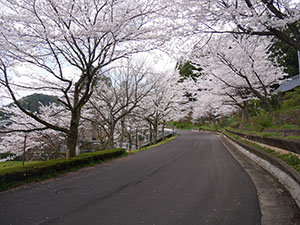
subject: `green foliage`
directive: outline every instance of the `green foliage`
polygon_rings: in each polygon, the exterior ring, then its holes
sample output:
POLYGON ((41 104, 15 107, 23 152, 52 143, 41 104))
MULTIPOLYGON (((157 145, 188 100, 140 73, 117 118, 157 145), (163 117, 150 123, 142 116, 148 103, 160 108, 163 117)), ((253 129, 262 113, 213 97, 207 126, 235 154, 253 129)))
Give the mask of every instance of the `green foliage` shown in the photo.
POLYGON ((199 123, 194 123, 190 121, 176 121, 175 123, 174 121, 174 126, 178 129, 188 130, 197 129, 201 126, 200 125, 199 123))
POLYGON ((282 102, 282 109, 287 109, 291 107, 298 106, 300 105, 300 87, 298 87, 293 90, 294 91, 288 92, 286 93, 282 102))
POLYGON ((262 130, 262 129, 271 127, 275 124, 273 124, 272 116, 270 114, 262 113, 261 114, 253 118, 253 121, 256 125, 258 130, 262 130))
POLYGON ((174 125, 177 129, 183 129, 185 125, 184 126, 184 122, 180 121, 176 121, 175 120, 174 125))
POLYGON ((298 64, 298 59, 297 50, 291 46, 281 40, 275 39, 272 44, 269 48, 270 56, 271 61, 278 64, 284 68, 284 72, 288 74, 289 77, 293 76, 299 73, 298 64))
POLYGON ((289 154, 285 154, 275 153, 276 152, 272 153, 277 156, 277 157, 281 159, 289 165, 296 169, 297 169, 298 172, 300 172, 300 159, 296 156, 295 155, 290 153, 289 154))
MULTIPOLYGON (((195 82, 197 82, 197 80, 201 75, 202 68, 201 68, 197 65, 189 61, 185 61, 187 62, 177 64, 176 69, 178 69, 180 75, 180 79, 178 81, 179 83, 183 83, 184 81, 188 79, 192 79, 195 82)), ((192 102, 197 100, 196 98, 196 94, 193 94, 189 92, 185 92, 184 96, 188 101, 192 102)))
POLYGON ((248 103, 248 110, 250 118, 248 122, 242 120, 241 113, 236 113, 232 116, 232 120, 229 126, 238 128, 239 127, 246 127, 258 131, 260 131, 266 128, 277 128, 296 129, 300 129, 300 87, 299 87, 289 92, 276 94, 269 97, 269 102, 271 106, 271 111, 267 112, 264 108, 260 100, 253 100, 248 103))
POLYGON ((281 108, 281 102, 280 97, 281 99, 281 93, 277 94, 272 94, 269 98, 269 102, 271 107, 271 111, 272 109, 273 111, 281 108))
POLYGON ((127 153, 124 149, 114 149, 112 150, 108 150, 92 153, 87 153, 74 157, 69 160, 62 159, 39 162, 26 163, 24 167, 18 162, 14 163, 12 162, 8 162, 0 163, 0 187, 0 191, 6 190, 7 188, 27 182, 46 179, 56 176, 61 173, 72 171, 87 165, 93 165, 100 162, 124 155, 127 153), (7 165, 5 166, 1 166, 2 165, 7 165))
POLYGON ((194 102, 198 100, 195 98, 196 95, 186 91, 183 96, 184 97, 186 98, 188 102, 194 102))
POLYGON ((220 128, 224 128, 230 126, 234 121, 233 117, 231 116, 225 116, 227 117, 222 117, 219 121, 218 127, 220 128))
POLYGON ((47 106, 51 104, 51 103, 55 103, 59 104, 57 97, 53 96, 52 96, 41 94, 36 93, 25 97, 24 97, 21 99, 19 101, 24 108, 32 112, 39 112, 40 103, 43 105, 47 106))
POLYGON ((220 131, 219 128, 218 124, 211 124, 207 125, 202 125, 200 128, 204 130, 213 131, 220 131))
POLYGON ((17 156, 13 153, 9 152, 4 152, 6 153, 0 153, 0 159, 6 159, 8 157, 13 157, 17 156))
POLYGON ((225 117, 220 118, 216 121, 210 120, 211 121, 210 123, 206 123, 204 119, 204 121, 200 121, 200 120, 196 122, 186 121, 178 121, 174 122, 174 124, 177 129, 188 130, 197 130, 200 128, 204 130, 210 130, 214 131, 221 130, 226 127, 233 123, 233 117, 227 116, 225 117))
MULTIPOLYGON (((39 109, 40 105, 41 104, 45 106, 49 106, 52 103, 60 104, 57 98, 58 97, 53 96, 35 93, 35 94, 30 95, 22 98, 18 100, 23 107, 28 110, 32 112, 36 112, 39 113, 39 109)), ((9 115, 5 115, 0 109, 0 118, 4 119, 8 119, 9 117, 9 115)), ((14 105, 14 103, 12 103, 7 106, 10 107, 14 105)))
POLYGON ((248 108, 249 116, 254 117, 252 116, 257 116, 261 111, 265 111, 263 110, 263 106, 260 100, 254 99, 255 100, 251 100, 248 104, 248 108))
POLYGON ((298 129, 300 126, 300 121, 298 121, 298 125, 294 124, 284 124, 279 127, 279 128, 284 129, 298 129))
POLYGON ((202 69, 197 65, 192 63, 193 62, 187 61, 183 63, 179 63, 177 64, 177 68, 179 71, 180 77, 181 77, 179 81, 177 81, 181 83, 188 79, 192 79, 195 83, 197 80, 201 75, 201 73, 202 69))
MULTIPOLYGON (((225 129, 228 129, 226 130, 233 131, 246 134, 255 135, 263 137, 277 137, 285 139, 296 140, 300 140, 300 136, 284 136, 281 132, 280 134, 280 129, 279 131, 271 132, 266 132, 260 131, 263 129, 249 130, 251 129, 247 130, 243 129, 244 130, 236 129, 230 127, 225 129)), ((289 129, 293 129, 297 127, 291 126, 285 126, 285 128, 288 127, 289 129)))

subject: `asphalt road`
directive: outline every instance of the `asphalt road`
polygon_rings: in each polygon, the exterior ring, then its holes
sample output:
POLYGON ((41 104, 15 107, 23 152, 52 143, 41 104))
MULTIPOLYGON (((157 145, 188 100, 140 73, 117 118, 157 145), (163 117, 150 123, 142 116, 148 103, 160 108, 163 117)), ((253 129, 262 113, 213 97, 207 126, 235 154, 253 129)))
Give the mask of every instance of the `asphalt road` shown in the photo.
POLYGON ((88 225, 135 225, 139 224, 152 225, 200 225, 204 224, 217 225, 253 225, 260 224, 260 213, 256 190, 250 178, 215 135, 209 134, 201 134, 194 132, 183 132, 178 138, 164 145, 126 157, 68 174, 40 183, 27 185, 10 191, 0 193, 0 225, 14 224, 31 225, 39 224, 88 225))

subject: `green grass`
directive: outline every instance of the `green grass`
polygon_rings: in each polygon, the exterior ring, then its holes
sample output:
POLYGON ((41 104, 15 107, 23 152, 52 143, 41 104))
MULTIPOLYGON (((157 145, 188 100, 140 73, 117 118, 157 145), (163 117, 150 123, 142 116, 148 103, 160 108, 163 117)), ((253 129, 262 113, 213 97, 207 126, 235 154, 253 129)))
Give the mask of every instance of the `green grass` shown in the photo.
POLYGON ((143 147, 143 148, 132 151, 131 150, 131 154, 137 153, 138 152, 143 151, 147 149, 153 148, 167 143, 173 140, 179 136, 173 136, 165 140, 159 142, 153 145, 147 146, 148 147, 143 147))
MULTIPOLYGON (((0 162, 0 171, 5 169, 18 167, 22 167, 22 161, 7 161, 5 162, 0 162)), ((25 161, 24 166, 34 166, 34 164, 38 164, 42 162, 43 161, 25 161)))
POLYGON ((300 125, 292 124, 284 124, 278 127, 276 128, 281 129, 300 129, 300 125))
POLYGON ((193 123, 189 121, 176 121, 174 124, 177 129, 186 130, 198 129, 200 126, 200 124, 198 123, 193 123))
POLYGON ((270 154, 280 159, 286 163, 291 167, 295 169, 299 174, 300 172, 300 159, 296 156, 295 155, 290 153, 286 154, 280 153, 273 150, 259 145, 248 141, 243 139, 236 135, 232 134, 228 132, 225 132, 225 134, 237 140, 253 147, 257 149, 259 149, 269 153, 270 154))
POLYGON ((204 125, 199 127, 203 129, 203 130, 214 131, 218 131, 222 132, 223 128, 220 128, 216 125, 211 126, 207 125, 204 125))
POLYGON ((279 131, 273 132, 262 132, 255 130, 243 130, 231 128, 226 128, 229 130, 241 133, 253 135, 257 135, 263 137, 276 137, 284 139, 296 140, 300 140, 300 136, 283 136, 279 134, 279 131))
POLYGON ((300 136, 285 136, 285 138, 295 140, 300 140, 300 136))

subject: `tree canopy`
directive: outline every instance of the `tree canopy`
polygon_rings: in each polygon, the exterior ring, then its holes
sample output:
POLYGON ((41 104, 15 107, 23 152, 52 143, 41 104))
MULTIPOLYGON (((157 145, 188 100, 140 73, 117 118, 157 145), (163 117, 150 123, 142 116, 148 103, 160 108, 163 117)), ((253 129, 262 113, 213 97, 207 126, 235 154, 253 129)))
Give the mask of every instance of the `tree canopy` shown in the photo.
POLYGON ((137 0, 116 0, 74 1, 62 0, 58 1, 46 0, 0 0, 1 4, 5 9, 0 12, 0 90, 12 100, 18 111, 11 127, 6 127, 9 134, 13 132, 22 133, 32 132, 31 143, 44 143, 44 137, 61 137, 73 157, 79 144, 87 129, 94 130, 100 140, 114 146, 114 137, 121 143, 125 137, 131 143, 133 133, 137 136, 143 126, 149 128, 149 132, 156 140, 160 125, 164 127, 166 120, 174 120, 189 116, 195 119, 203 116, 216 117, 220 114, 226 114, 238 109, 246 111, 249 101, 259 99, 268 111, 270 107, 271 85, 279 82, 285 75, 295 73, 295 52, 300 49, 300 3, 296 1, 282 0, 187 0, 183 1, 137 0), (162 68, 158 70, 148 62, 141 64, 137 63, 142 52, 152 56, 154 49, 169 53, 178 62, 176 67, 169 71, 162 68), (28 93, 46 93, 55 97, 35 94, 29 97, 20 98, 23 94, 28 93), (34 101, 44 104, 40 112, 34 101), (132 62, 125 67, 123 61, 132 62))

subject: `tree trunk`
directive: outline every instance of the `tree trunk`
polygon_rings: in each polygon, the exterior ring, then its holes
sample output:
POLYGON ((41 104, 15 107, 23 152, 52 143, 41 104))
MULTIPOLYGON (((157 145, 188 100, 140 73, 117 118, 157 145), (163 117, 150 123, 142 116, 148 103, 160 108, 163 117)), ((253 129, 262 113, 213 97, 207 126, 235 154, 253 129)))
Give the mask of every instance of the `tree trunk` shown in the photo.
POLYGON ((153 125, 149 124, 149 142, 151 146, 153 143, 153 133, 152 126, 153 125))
POLYGON ((153 125, 153 129, 154 139, 154 144, 156 144, 158 140, 158 121, 155 121, 153 125))
POLYGON ((263 103, 266 111, 269 112, 271 111, 271 107, 269 101, 265 96, 262 100, 263 103))
POLYGON ((172 136, 176 135, 175 134, 175 129, 174 120, 172 123, 172 136))
POLYGON ((162 140, 166 139, 165 138, 164 127, 165 129, 165 122, 163 120, 162 133, 162 140))
POLYGON ((70 153, 70 157, 74 157, 76 154, 76 149, 78 137, 78 131, 80 116, 80 111, 78 110, 79 111, 72 112, 71 123, 67 138, 67 149, 68 149, 70 153))
POLYGON ((132 141, 131 136, 129 131, 128 136, 128 142, 129 148, 128 146, 128 151, 131 152, 132 148, 132 141))
POLYGON ((26 148, 27 134, 25 131, 24 136, 24 142, 23 151, 22 162, 22 166, 24 166, 25 162, 25 158, 26 148))
POLYGON ((244 105, 243 109, 242 110, 243 116, 246 123, 250 122, 249 121, 249 113, 247 105, 244 105))
POLYGON ((256 95, 262 103, 264 108, 267 112, 270 112, 271 110, 271 106, 267 97, 259 93, 256 95))
POLYGON ((125 116, 124 119, 121 119, 121 133, 120 142, 119 143, 121 149, 123 146, 124 141, 125 129, 125 116))
POLYGON ((138 130, 136 127, 135 138, 135 146, 137 150, 138 148, 138 130))
POLYGON ((258 96, 259 100, 263 103, 264 107, 267 112, 270 112, 271 108, 270 103, 266 95, 262 95, 261 93, 257 91, 252 89, 252 92, 257 98, 258 96))
POLYGON ((99 150, 104 149, 106 149, 108 142, 106 139, 107 135, 105 130, 100 127, 97 129, 97 133, 98 137, 97 137, 100 142, 99 150))
POLYGON ((109 136, 109 148, 112 149, 114 148, 114 132, 112 129, 109 136))

